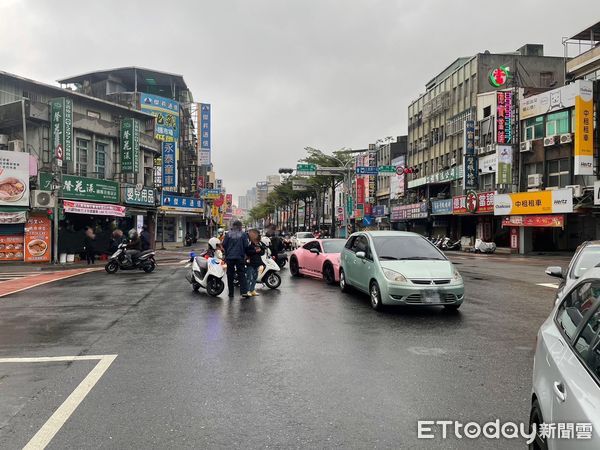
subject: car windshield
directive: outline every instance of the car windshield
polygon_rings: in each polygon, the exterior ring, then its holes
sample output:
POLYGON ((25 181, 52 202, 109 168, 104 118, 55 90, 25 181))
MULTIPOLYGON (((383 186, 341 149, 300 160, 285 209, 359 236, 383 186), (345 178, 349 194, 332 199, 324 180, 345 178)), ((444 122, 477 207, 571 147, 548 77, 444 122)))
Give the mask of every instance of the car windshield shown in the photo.
POLYGON ((323 248, 325 253, 341 253, 341 252, 344 247, 346 241, 342 239, 330 239, 332 240, 327 240, 322 242, 323 248))
POLYGON ((582 250, 580 255, 574 265, 574 268, 572 272, 574 278, 578 278, 582 276, 587 270, 594 267, 600 263, 600 244, 595 246, 589 246, 582 250))
POLYGON ((302 239, 307 239, 314 238, 314 236, 312 233, 306 232, 300 232, 302 233, 297 233, 297 238, 302 239))
POLYGON ((380 260, 446 260, 445 256, 424 238, 417 236, 377 236, 372 238, 377 255, 380 260))

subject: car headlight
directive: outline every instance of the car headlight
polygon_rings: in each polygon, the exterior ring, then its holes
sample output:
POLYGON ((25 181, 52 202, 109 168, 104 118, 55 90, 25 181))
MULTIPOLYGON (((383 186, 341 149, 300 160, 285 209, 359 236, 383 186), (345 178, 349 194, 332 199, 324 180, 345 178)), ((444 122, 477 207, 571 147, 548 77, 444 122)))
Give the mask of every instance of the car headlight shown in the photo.
POLYGON ((462 277, 457 269, 454 269, 453 274, 453 278, 452 276, 453 281, 454 281, 458 282, 463 280, 462 277))
POLYGON ((383 269, 384 276, 389 280, 395 282, 399 283, 403 283, 407 282, 407 280, 405 276, 398 272, 388 269, 383 269))

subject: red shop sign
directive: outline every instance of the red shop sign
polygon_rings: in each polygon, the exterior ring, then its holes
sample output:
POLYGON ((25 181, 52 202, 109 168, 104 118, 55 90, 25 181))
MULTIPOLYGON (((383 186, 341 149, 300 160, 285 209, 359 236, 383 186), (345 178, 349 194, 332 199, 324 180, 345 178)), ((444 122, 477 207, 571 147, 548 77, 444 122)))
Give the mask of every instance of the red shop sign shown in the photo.
POLYGON ((482 193, 470 193, 466 195, 453 197, 453 214, 457 215, 464 214, 494 214, 494 192, 484 192, 482 193))
POLYGON ((529 215, 525 216, 521 215, 517 215, 513 216, 507 216, 502 219, 502 227, 559 227, 564 229, 564 215, 529 215))

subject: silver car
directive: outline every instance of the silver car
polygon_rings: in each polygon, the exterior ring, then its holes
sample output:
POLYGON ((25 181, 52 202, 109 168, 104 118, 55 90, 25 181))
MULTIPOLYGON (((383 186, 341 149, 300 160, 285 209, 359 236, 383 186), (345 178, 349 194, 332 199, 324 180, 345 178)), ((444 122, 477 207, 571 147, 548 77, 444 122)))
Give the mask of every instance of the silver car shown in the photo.
POLYGON ((600 449, 600 269, 594 268, 581 275, 577 281, 556 303, 551 314, 538 331, 536 351, 534 359, 532 397, 531 401, 530 424, 540 429, 540 424, 554 424, 554 437, 539 436, 529 449, 600 449), (572 439, 565 439, 565 429, 572 431, 572 439))
POLYGON ((560 279, 559 286, 556 293, 556 301, 560 299, 565 291, 568 291, 587 270, 600 264, 600 241, 587 241, 579 245, 566 270, 559 266, 551 266, 546 269, 546 274, 560 279))

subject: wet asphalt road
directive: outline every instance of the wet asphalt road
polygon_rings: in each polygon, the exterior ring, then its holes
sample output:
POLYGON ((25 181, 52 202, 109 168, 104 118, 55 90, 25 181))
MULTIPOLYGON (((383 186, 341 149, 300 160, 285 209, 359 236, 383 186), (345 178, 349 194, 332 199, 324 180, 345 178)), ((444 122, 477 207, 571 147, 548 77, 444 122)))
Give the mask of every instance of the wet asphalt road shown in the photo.
MULTIPOLYGON (((337 288, 312 279, 291 279, 286 269, 279 291, 261 290, 261 297, 246 300, 209 297, 192 292, 184 277, 184 266, 161 266, 154 274, 121 273, 111 277, 103 272, 92 273, 0 298, 0 357, 23 357, 118 354, 117 358, 52 440, 48 449, 128 448, 525 448, 522 441, 417 440, 417 421, 446 419, 483 422, 496 419, 519 422, 528 419, 532 357, 537 329, 552 307, 553 289, 535 284, 553 282, 542 273, 551 260, 489 258, 460 256, 455 259, 465 279, 467 296, 458 314, 438 308, 386 309, 382 314, 372 310, 365 294, 341 294, 337 288)), ((0 363, 0 449, 22 448, 92 369, 96 361, 0 363)))

